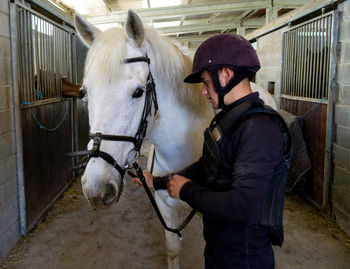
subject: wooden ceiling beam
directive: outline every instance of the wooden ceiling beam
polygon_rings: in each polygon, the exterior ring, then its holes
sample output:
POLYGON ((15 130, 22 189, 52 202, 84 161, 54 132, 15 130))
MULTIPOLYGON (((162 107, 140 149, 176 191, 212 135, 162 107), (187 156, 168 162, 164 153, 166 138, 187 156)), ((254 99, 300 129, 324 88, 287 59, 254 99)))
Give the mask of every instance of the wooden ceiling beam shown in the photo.
POLYGON ((181 36, 177 37, 173 36, 169 36, 169 38, 177 41, 178 42, 201 42, 214 35, 212 35, 212 34, 210 35, 195 35, 181 36))
POLYGON ((185 20, 185 16, 181 16, 180 25, 181 26, 183 26, 183 24, 185 20))
POLYGON ((209 23, 215 20, 215 18, 221 14, 221 12, 216 12, 218 13, 214 13, 208 18, 207 22, 209 23))
POLYGON ((311 0, 308 1, 304 0, 273 0, 273 6, 277 7, 278 9, 283 8, 297 8, 306 4, 307 2, 311 2, 311 0))
POLYGON ((256 28, 256 29, 262 27, 265 23, 265 19, 263 18, 261 19, 253 19, 245 21, 241 24, 236 22, 228 22, 208 23, 192 24, 181 26, 168 27, 164 27, 156 28, 158 32, 159 32, 164 35, 182 34, 199 32, 212 31, 220 31, 226 29, 230 29, 239 27, 256 28))
MULTIPOLYGON (((143 19, 146 20, 166 18, 172 17, 191 16, 231 11, 241 11, 255 9, 263 9, 268 7, 270 1, 259 1, 245 2, 241 1, 243 2, 239 2, 212 4, 205 4, 207 5, 199 4, 183 5, 168 7, 153 8, 133 10, 143 19)), ((88 16, 87 20, 93 24, 103 24, 111 22, 116 22, 125 21, 127 17, 127 11, 116 11, 109 14, 97 16, 88 16)))
POLYGON ((104 4, 110 13, 112 10, 109 2, 107 2, 107 0, 102 0, 104 4))

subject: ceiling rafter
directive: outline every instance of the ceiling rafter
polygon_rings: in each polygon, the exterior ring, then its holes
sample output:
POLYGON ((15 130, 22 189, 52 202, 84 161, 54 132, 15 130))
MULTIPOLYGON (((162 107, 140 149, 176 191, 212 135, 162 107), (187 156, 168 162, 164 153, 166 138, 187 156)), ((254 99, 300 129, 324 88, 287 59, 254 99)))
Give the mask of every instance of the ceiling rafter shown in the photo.
POLYGON ((183 26, 183 24, 185 20, 185 16, 181 16, 180 22, 180 26, 183 26))
MULTIPOLYGON (((205 23, 193 24, 185 25, 181 27, 177 26, 169 27, 163 27, 157 28, 157 31, 164 35, 172 35, 180 33, 181 34, 191 33, 198 32, 203 32, 220 30, 231 29, 236 28, 241 26, 239 22, 219 22, 215 23, 205 23)), ((264 19, 251 19, 253 20, 246 21, 242 23, 243 28, 244 27, 251 28, 259 28, 263 26, 264 24, 264 19)))
POLYGON ((255 15, 259 10, 260 9, 254 9, 254 11, 253 9, 251 13, 247 15, 245 19, 249 18, 255 15))
POLYGON ((254 11, 252 10, 247 10, 243 12, 239 15, 239 19, 241 20, 244 19, 250 14, 254 11))
POLYGON ((221 12, 215 12, 217 13, 213 13, 208 19, 208 23, 209 23, 215 20, 215 18, 221 14, 221 12))
POLYGON ((110 13, 112 10, 110 4, 106 1, 108 0, 102 0, 105 6, 108 10, 110 13))
POLYGON ((274 6, 280 9, 281 8, 292 8, 294 9, 299 7, 305 4, 308 1, 302 0, 292 0, 294 1, 288 0, 273 0, 273 6, 274 6))
MULTIPOLYGON (((143 9, 135 10, 135 11, 142 19, 147 20, 155 17, 157 19, 173 17, 190 16, 209 14, 221 12, 234 11, 241 11, 253 9, 260 9, 267 8, 269 4, 269 1, 256 1, 252 2, 240 2, 213 4, 208 4, 206 5, 200 4, 182 5, 170 7, 172 8, 167 7, 143 9)), ((125 21, 127 17, 127 11, 116 11, 109 14, 97 16, 88 16, 87 19, 92 23, 96 25, 99 24, 103 24, 111 22, 116 22, 125 21)))
MULTIPOLYGON (((209 2, 213 0, 196 0, 195 2, 190 0, 182 0, 183 5, 179 5, 163 7, 151 7, 157 3, 150 0, 102 0, 100 5, 105 5, 104 14, 99 13, 101 9, 86 16, 89 22, 102 29, 106 29, 115 25, 125 22, 129 7, 133 9, 145 23, 151 25, 161 33, 182 42, 186 42, 190 45, 191 43, 195 44, 202 41, 215 33, 234 32, 243 35, 248 35, 252 30, 257 30, 287 11, 297 8, 312 0, 233 0, 209 2)), ((58 0, 69 3, 75 0, 58 0)), ((93 8, 88 11, 93 12, 93 8)))
POLYGON ((213 35, 203 34, 205 35, 192 34, 194 35, 178 36, 179 37, 170 36, 168 37, 179 42, 201 42, 212 36, 213 35))

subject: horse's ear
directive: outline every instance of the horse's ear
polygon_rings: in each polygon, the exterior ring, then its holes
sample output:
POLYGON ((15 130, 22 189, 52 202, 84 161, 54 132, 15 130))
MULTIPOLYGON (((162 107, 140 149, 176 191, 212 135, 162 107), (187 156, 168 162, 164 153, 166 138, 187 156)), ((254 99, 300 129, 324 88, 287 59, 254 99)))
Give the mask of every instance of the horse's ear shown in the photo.
POLYGON ((144 39, 144 33, 145 35, 143 24, 140 18, 134 11, 130 10, 128 11, 128 15, 125 27, 127 33, 129 37, 133 39, 137 45, 138 46, 140 47, 144 39))
POLYGON ((92 25, 78 13, 75 13, 74 20, 76 29, 80 38, 83 40, 86 45, 90 47, 92 44, 97 35, 101 32, 100 30, 92 25))

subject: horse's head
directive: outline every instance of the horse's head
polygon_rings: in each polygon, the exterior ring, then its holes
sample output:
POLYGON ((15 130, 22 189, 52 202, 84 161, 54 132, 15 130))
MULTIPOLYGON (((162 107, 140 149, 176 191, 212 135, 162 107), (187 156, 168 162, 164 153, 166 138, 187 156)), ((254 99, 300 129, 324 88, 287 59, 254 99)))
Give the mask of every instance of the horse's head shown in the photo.
MULTIPOLYGON (((133 12, 129 11, 125 29, 115 28, 102 32, 90 24, 79 15, 75 15, 75 25, 82 40, 90 47, 85 65, 84 87, 87 91, 89 98, 88 108, 89 116, 90 133, 94 134, 98 133, 134 137, 138 130, 144 109, 147 78, 149 74, 149 64, 144 61, 125 63, 125 59, 145 56, 144 39, 145 32, 140 18, 133 12)), ((105 207, 119 199, 123 188, 123 177, 120 172, 100 156, 90 158, 82 179, 83 192, 92 206, 105 207)), ((134 143, 127 141, 112 141, 101 139, 99 150, 108 154, 115 160, 122 169, 135 156, 134 143)), ((89 140, 88 149, 93 149, 93 140, 89 140)))

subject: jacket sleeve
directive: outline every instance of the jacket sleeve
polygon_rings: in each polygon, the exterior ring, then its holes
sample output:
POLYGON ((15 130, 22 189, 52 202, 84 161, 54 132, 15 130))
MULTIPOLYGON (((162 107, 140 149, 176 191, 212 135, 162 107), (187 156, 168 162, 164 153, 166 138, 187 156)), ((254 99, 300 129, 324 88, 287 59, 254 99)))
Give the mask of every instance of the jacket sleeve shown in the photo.
MULTIPOLYGON (((181 171, 180 171, 176 174, 178 174, 185 177, 190 179, 191 181, 195 182, 199 185, 204 185, 205 183, 205 176, 203 173, 201 158, 200 160, 194 163, 181 171)), ((166 176, 160 177, 154 177, 153 184, 154 189, 157 190, 163 189, 166 190, 167 188, 168 179, 170 175, 166 176)))
POLYGON ((202 164, 202 159, 201 159, 190 166, 181 171, 176 174, 178 174, 185 177, 190 179, 191 181, 196 183, 198 185, 204 186, 206 182, 206 175, 204 174, 204 170, 202 164))
POLYGON ((263 115, 258 115, 243 123, 235 133, 233 138, 227 146, 232 151, 233 161, 233 182, 231 190, 223 192, 214 192, 203 186, 199 186, 193 182, 189 182, 184 185, 180 192, 180 199, 184 200, 192 207, 210 218, 215 218, 218 220, 228 220, 241 223, 252 224, 258 220, 260 209, 276 167, 280 163, 283 158, 282 148, 283 146, 281 132, 278 126, 269 116, 263 115))

